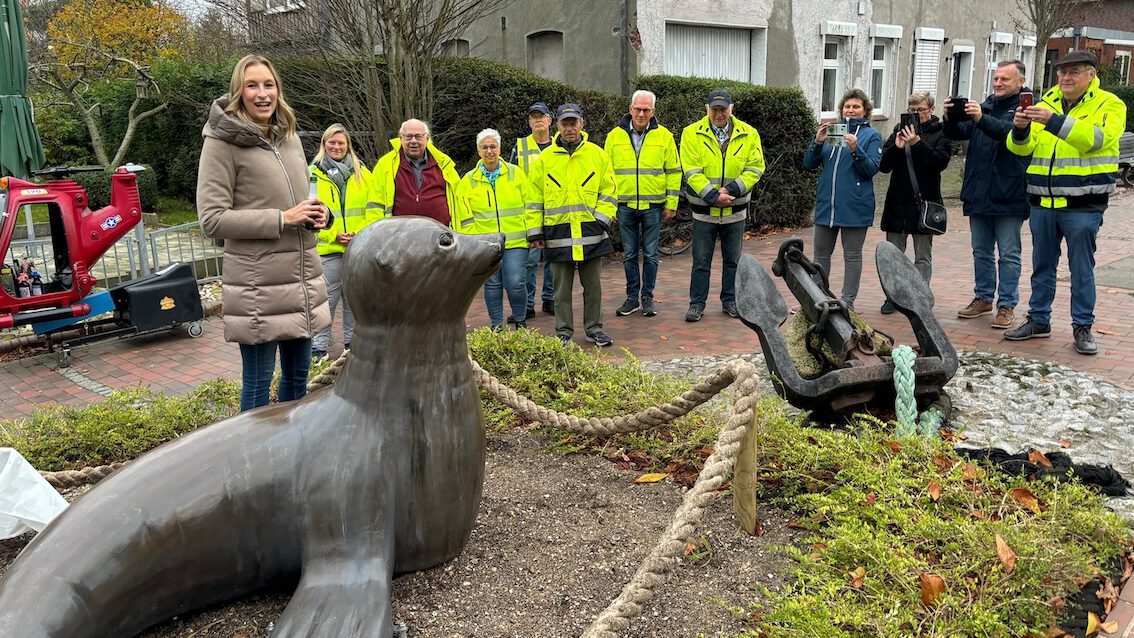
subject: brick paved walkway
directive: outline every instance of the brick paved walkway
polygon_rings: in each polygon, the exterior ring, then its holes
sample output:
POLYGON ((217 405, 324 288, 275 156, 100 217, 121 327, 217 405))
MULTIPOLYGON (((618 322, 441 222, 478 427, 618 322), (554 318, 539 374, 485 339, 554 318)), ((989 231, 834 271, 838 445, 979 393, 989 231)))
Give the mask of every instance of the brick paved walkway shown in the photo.
MULTIPOLYGON (((225 343, 220 319, 209 319, 202 337, 190 340, 182 331, 75 347, 72 371, 68 378, 57 372, 53 354, 0 364, 0 416, 13 419, 27 414, 36 404, 50 401, 78 406, 102 399, 100 394, 87 388, 145 386, 167 393, 182 393, 215 376, 239 380, 241 363, 236 345, 225 343), (74 372, 94 382, 79 386, 74 372)), ((1053 337, 1025 342, 1003 342, 1002 332, 989 328, 990 317, 962 321, 954 314, 972 298, 971 254, 967 224, 956 209, 950 219, 951 231, 935 239, 933 289, 937 298, 936 315, 959 350, 997 352, 1062 364, 1134 390, 1134 331, 1130 317, 1134 316, 1134 290, 1099 284, 1096 335, 1101 351, 1094 357, 1079 356, 1073 348, 1069 315, 1069 282, 1064 262, 1053 312, 1053 337)), ((709 306, 702 322, 684 323, 691 259, 688 254, 662 258, 655 296, 660 313, 655 317, 615 317, 614 311, 624 299, 624 278, 620 263, 607 263, 603 270, 605 330, 616 342, 609 355, 619 357, 624 347, 640 360, 759 351, 756 334, 719 311, 720 259, 715 257, 709 306)), ((1125 274, 1125 281, 1134 280, 1134 193, 1124 191, 1113 200, 1098 242, 1097 269, 1125 274)), ((883 299, 873 263, 873 248, 884 235, 875 228, 868 234, 862 287, 856 306, 866 319, 902 342, 912 343, 912 331, 901 315, 882 316, 878 311, 883 299)), ((781 242, 790 237, 801 237, 810 251, 811 229, 746 240, 744 249, 767 267, 781 242)), ((1019 316, 1024 314, 1029 293, 1030 238, 1026 236, 1019 316)), ((475 300, 467 321, 471 328, 488 324, 482 300, 475 300)), ((550 335, 554 330, 554 318, 541 312, 528 325, 550 335)), ((841 281, 841 252, 836 251, 832 279, 836 291, 841 281)), ((581 322, 581 292, 576 291, 576 320, 581 322)), ((579 322, 575 341, 587 346, 579 322)))

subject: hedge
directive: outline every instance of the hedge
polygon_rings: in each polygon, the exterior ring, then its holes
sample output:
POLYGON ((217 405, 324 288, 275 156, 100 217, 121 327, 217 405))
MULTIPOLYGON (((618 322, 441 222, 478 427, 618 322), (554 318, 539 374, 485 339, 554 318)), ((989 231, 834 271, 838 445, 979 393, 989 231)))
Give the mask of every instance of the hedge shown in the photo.
MULTIPOLYGON (((103 171, 74 173, 70 178, 84 188, 88 196, 88 205, 93 211, 106 206, 110 203, 110 191, 111 175, 103 171)), ((145 166, 146 170, 137 173, 138 190, 143 212, 153 212, 156 205, 158 192, 158 176, 151 166, 145 166)))
POLYGON ((1123 100, 1127 107, 1126 131, 1134 132, 1134 117, 1131 116, 1134 114, 1134 87, 1130 86, 1108 86, 1106 90, 1113 92, 1116 96, 1123 100))
MULTIPOLYGON (((553 107, 567 101, 577 102, 584 112, 589 139, 601 145, 606 134, 627 111, 629 98, 610 93, 579 89, 542 78, 523 69, 488 60, 444 57, 435 62, 435 110, 431 124, 437 145, 453 157, 462 173, 476 164, 475 134, 483 128, 497 128, 509 149, 518 135, 527 135, 526 107, 541 100, 553 107)), ((800 226, 809 223, 815 195, 815 174, 802 169, 802 155, 807 141, 815 134, 816 121, 800 89, 768 88, 737 82, 666 76, 642 76, 635 87, 653 90, 659 97, 659 120, 679 136, 683 127, 704 116, 705 97, 711 88, 726 87, 733 94, 736 116, 758 128, 762 138, 768 169, 757 191, 750 221, 752 225, 800 226)), ((171 103, 167 110, 140 124, 127 160, 152 165, 162 194, 192 200, 194 196, 202 127, 212 100, 226 91, 233 61, 211 64, 163 60, 152 72, 171 103)), ((116 147, 125 127, 125 114, 133 98, 133 82, 120 82, 93 87, 102 106, 100 119, 107 145, 116 147)), ((296 106, 303 128, 320 129, 331 122, 330 110, 303 103, 303 88, 287 81, 290 71, 316 63, 309 58, 276 60, 292 103, 296 106)), ((74 137, 74 117, 56 111, 48 123, 74 137)), ((364 98, 355 87, 343 86, 342 100, 360 100, 364 98)), ((324 77, 335 77, 334 69, 319 61, 324 77)), ((89 163, 89 155, 75 154, 77 160, 89 163)))

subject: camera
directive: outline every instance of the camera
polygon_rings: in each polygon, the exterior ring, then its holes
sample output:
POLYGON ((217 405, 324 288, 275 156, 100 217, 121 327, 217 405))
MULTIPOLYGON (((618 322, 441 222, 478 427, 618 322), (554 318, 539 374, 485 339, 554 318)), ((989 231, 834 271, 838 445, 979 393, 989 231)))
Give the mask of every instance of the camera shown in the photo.
POLYGON ((840 147, 844 145, 844 137, 848 132, 848 125, 843 123, 829 123, 827 129, 826 146, 840 147))

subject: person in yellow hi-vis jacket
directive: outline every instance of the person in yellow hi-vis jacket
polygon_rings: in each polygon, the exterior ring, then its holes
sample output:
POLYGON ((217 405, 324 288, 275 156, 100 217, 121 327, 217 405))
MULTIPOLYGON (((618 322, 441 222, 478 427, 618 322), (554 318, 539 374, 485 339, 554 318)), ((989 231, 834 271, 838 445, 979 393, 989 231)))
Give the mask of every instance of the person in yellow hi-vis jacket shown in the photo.
MULTIPOLYGON (((309 168, 310 173, 316 180, 318 199, 329 207, 334 216, 333 226, 322 229, 317 236, 317 251, 321 260, 328 293, 330 315, 333 322, 336 308, 341 300, 343 311, 343 349, 350 349, 354 325, 353 315, 342 293, 342 260, 347 246, 356 233, 380 217, 371 172, 361 165, 354 151, 349 134, 342 124, 336 123, 328 127, 322 135, 320 148, 309 168)), ((332 335, 331 325, 313 335, 312 358, 316 362, 326 358, 332 335)))
POLYGON ((575 270, 578 270, 583 289, 584 325, 587 341, 602 347, 610 346, 614 341, 603 332, 601 298, 601 257, 614 251, 608 232, 616 213, 617 190, 610 161, 603 149, 588 140, 581 111, 577 104, 566 103, 557 108, 558 133, 532 166, 528 207, 542 218, 542 225, 529 230, 529 240, 536 248, 543 247, 545 256, 552 264, 556 332, 565 347, 571 342, 574 331, 572 305, 572 292, 575 270))
POLYGON ((425 122, 417 119, 410 119, 401 124, 398 137, 390 140, 391 150, 378 160, 373 170, 375 187, 380 214, 384 216, 410 215, 431 217, 443 225, 451 226, 452 211, 456 207, 455 193, 459 178, 453 160, 433 144, 429 127, 425 122))
POLYGON ((1096 240, 1111 193, 1115 191, 1120 137, 1126 127, 1127 106, 1115 95, 1101 89, 1097 75, 1098 59, 1089 51, 1072 51, 1055 64, 1058 85, 1047 91, 1036 105, 1017 109, 1006 145, 1013 154, 1033 156, 1027 171, 1027 188, 1032 206, 1029 221, 1033 242, 1031 288, 1027 321, 1004 334, 1008 341, 1050 337, 1051 306, 1054 299, 1061 241, 1066 240, 1071 280, 1071 317, 1075 347, 1081 354, 1094 355, 1098 350, 1092 333, 1096 292, 1094 271, 1096 240))
POLYGON ((503 297, 507 294, 511 315, 509 321, 517 329, 526 328, 526 302, 527 296, 526 269, 529 228, 538 226, 541 222, 537 214, 526 209, 528 184, 525 174, 518 166, 501 160, 501 137, 498 131, 490 128, 481 131, 476 138, 477 150, 481 159, 474 168, 464 175, 457 188, 457 205, 452 224, 456 231, 467 234, 484 235, 505 234, 505 249, 500 269, 485 283, 484 298, 492 330, 503 330, 503 297))
POLYGON ((728 91, 717 89, 709 93, 706 105, 707 116, 685 128, 681 137, 680 152, 686 185, 687 198, 693 211, 693 261, 690 286, 690 303, 684 319, 689 322, 699 321, 702 317, 707 299, 711 266, 716 240, 720 238, 723 263, 722 289, 720 295, 723 311, 731 317, 738 318, 735 293, 735 278, 752 189, 764 174, 765 164, 759 133, 751 126, 733 116, 733 104, 728 91))

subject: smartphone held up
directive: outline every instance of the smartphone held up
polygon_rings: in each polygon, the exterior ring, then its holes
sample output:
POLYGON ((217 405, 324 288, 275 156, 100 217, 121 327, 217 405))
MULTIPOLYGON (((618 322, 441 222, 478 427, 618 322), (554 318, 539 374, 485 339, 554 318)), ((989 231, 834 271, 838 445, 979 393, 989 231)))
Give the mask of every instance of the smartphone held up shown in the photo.
POLYGON ((1019 108, 1024 109, 1034 106, 1034 94, 1030 92, 1021 92, 1019 95, 1019 108))

